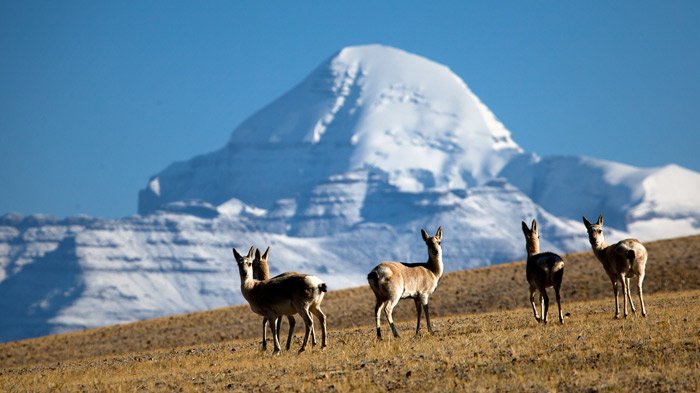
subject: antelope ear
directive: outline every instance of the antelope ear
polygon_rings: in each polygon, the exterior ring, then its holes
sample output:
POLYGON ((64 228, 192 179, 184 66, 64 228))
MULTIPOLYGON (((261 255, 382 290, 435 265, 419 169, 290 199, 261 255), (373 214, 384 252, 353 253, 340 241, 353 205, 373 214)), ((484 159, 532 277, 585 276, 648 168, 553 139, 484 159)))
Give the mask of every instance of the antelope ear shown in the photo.
POLYGON ((258 261, 261 259, 261 255, 260 250, 256 248, 255 251, 255 260, 259 260, 258 261))
POLYGON ((435 236, 438 240, 439 242, 442 238, 442 227, 440 226, 436 232, 436 234, 435 236))
POLYGON ((254 253, 254 246, 251 246, 248 253, 247 257, 250 258, 252 258, 254 253))
POLYGON ((429 237, 427 233, 424 229, 421 229, 421 234, 424 241, 427 241, 429 237))
POLYGON ((268 246, 264 254, 262 255, 262 259, 267 260, 269 256, 270 247, 268 246))
POLYGON ((521 221, 521 227, 523 232, 525 236, 529 236, 530 231, 527 225, 524 221, 521 221))
POLYGON ((239 254, 235 248, 232 249, 232 250, 234 257, 238 263, 239 262, 242 261, 243 257, 239 254))
POLYGON ((531 227, 532 228, 532 232, 537 232, 537 223, 536 219, 533 219, 531 227))
POLYGON ((603 224, 603 215, 601 212, 597 221, 598 226, 603 224))
POLYGON ((587 229, 592 225, 588 219, 584 216, 582 216, 583 222, 587 229))

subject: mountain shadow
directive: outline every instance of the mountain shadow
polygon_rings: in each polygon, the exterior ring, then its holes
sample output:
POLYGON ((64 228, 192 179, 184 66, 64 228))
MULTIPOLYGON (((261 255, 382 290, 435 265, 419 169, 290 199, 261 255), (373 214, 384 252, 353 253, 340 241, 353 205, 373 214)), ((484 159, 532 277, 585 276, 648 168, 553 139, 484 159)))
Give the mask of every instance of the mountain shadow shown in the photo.
MULTIPOLYGON (((52 322, 53 318, 80 298, 85 289, 82 271, 76 252, 76 241, 74 236, 70 236, 60 242, 56 249, 31 263, 23 267, 21 271, 9 277, 0 284, 0 342, 11 341, 55 333, 56 324, 52 322)), ((76 326, 64 326, 68 328, 76 326)))

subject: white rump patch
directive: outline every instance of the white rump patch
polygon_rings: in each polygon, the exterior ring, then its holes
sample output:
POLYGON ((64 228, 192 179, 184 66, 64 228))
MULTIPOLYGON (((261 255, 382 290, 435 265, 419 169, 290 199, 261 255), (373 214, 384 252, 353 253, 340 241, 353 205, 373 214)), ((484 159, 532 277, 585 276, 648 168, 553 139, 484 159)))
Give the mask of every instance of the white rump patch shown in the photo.
POLYGON ((304 278, 310 287, 317 287, 325 282, 319 278, 319 277, 311 275, 309 275, 304 278))
POLYGON ((554 272, 556 272, 564 268, 564 263, 563 261, 559 261, 555 263, 552 270, 554 272))
POLYGON ((393 275, 393 273, 391 269, 385 266, 380 266, 376 269, 379 280, 385 279, 393 275))

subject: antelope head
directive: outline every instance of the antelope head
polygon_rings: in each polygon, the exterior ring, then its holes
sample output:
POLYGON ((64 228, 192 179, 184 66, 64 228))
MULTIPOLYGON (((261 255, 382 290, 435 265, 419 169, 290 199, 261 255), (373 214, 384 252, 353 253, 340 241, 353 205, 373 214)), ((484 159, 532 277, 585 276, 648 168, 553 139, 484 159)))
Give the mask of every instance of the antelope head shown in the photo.
POLYGON ((524 234, 526 242, 526 249, 528 256, 538 254, 540 249, 539 244, 539 235, 536 218, 532 220, 531 228, 529 228, 525 222, 521 222, 522 230, 524 234))
POLYGON ((588 233, 590 243, 594 248, 598 248, 602 247, 605 243, 603 232, 603 214, 601 213, 596 223, 592 224, 584 215, 583 221, 588 233))
POLYGON ((238 265, 240 278, 242 283, 248 279, 253 279, 253 260, 254 248, 252 245, 247 255, 245 256, 240 255, 235 248, 232 249, 233 253, 238 265))
POLYGON ((269 278, 269 270, 268 259, 270 247, 268 246, 264 254, 261 254, 260 250, 256 248, 255 251, 255 257, 253 261, 253 275, 255 279, 261 280, 265 280, 269 278))
POLYGON ((427 232, 423 228, 421 231, 422 237, 426 244, 428 249, 428 253, 430 258, 437 257, 441 255, 441 249, 442 229, 440 226, 434 236, 429 236, 427 232))

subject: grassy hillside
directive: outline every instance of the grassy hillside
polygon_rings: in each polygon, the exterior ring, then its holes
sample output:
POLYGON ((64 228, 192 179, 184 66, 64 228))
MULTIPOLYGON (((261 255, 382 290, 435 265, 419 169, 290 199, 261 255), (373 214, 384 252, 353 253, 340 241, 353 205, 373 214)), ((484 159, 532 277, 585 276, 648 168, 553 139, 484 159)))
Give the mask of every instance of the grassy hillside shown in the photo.
MULTIPOLYGON (((246 305, 2 344, 0 348, 0 391, 58 388, 62 390, 136 388, 171 390, 173 385, 204 390, 231 388, 256 391, 277 384, 289 389, 303 388, 383 390, 414 388, 428 389, 470 387, 535 390, 593 388, 606 391, 641 385, 646 390, 697 390, 700 371, 700 268, 700 236, 650 242, 645 289, 649 317, 614 321, 610 281, 590 252, 567 255, 563 291, 564 311, 570 313, 563 327, 552 324, 546 327, 536 325, 529 309, 523 262, 447 274, 430 302, 434 316, 437 335, 416 340, 411 337, 415 309, 410 301, 401 302, 395 313, 404 338, 374 342, 373 297, 368 287, 329 292, 323 306, 329 317, 330 348, 320 354, 317 349, 300 356, 286 353, 279 357, 262 356, 258 349, 261 321, 246 305), (264 373, 254 370, 258 362, 264 373)), ((298 328, 294 347, 299 347, 302 329, 298 328)))
POLYGON ((261 353, 256 339, 243 339, 174 348, 151 350, 113 356, 104 356, 0 369, 0 391, 91 391, 98 390, 123 391, 295 391, 453 391, 621 391, 699 391, 700 385, 700 290, 649 295, 648 303, 650 313, 648 318, 634 317, 624 320, 612 320, 607 299, 587 302, 569 302, 568 309, 572 314, 563 327, 557 324, 537 325, 526 308, 438 318, 434 321, 436 335, 414 338, 409 332, 413 322, 400 323, 398 327, 406 333, 403 338, 376 341, 368 327, 334 329, 330 337, 330 347, 324 351, 312 347, 307 353, 284 352, 279 356, 261 353))

